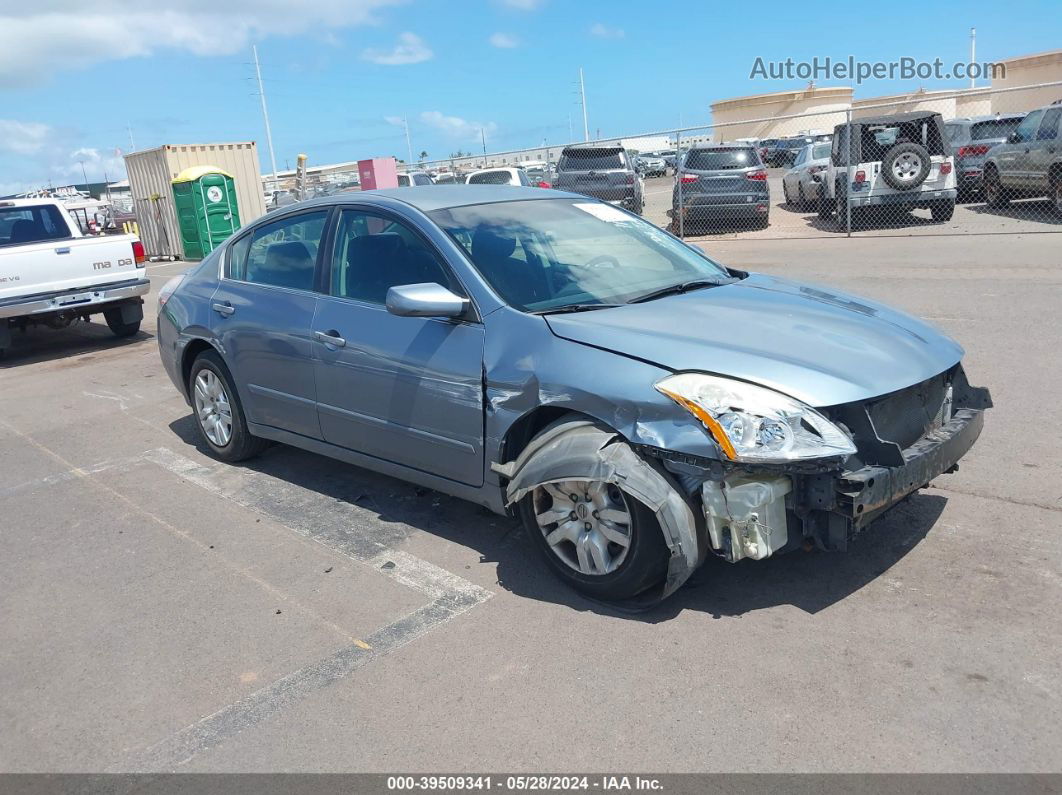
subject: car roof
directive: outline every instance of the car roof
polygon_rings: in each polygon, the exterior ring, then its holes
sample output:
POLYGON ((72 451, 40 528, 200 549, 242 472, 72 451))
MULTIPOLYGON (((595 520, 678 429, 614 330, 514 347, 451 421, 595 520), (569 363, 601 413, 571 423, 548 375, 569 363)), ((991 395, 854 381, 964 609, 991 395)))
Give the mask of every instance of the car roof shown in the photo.
POLYGON ((723 149, 727 150, 736 149, 756 149, 755 145, 750 143, 738 142, 733 143, 700 144, 689 147, 687 151, 700 150, 710 150, 723 149))
MULTIPOLYGON (((398 201, 414 207, 424 212, 465 206, 513 201, 572 198, 593 202, 597 200, 579 194, 542 188, 506 185, 464 184, 449 185, 429 185, 362 191, 313 199, 298 203, 297 207, 304 208, 321 205, 368 203, 373 205, 375 199, 386 199, 398 201)), ((379 202, 382 207, 387 202, 379 202)))

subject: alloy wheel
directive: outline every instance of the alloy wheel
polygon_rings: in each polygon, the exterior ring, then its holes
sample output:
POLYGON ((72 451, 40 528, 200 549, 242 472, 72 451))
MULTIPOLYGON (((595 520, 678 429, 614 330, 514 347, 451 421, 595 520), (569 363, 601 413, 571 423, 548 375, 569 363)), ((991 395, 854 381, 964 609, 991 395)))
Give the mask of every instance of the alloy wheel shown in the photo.
POLYGON ((894 160, 892 167, 893 173, 898 180, 905 183, 915 180, 921 172, 922 168, 922 160, 917 154, 910 152, 905 152, 894 160))
POLYGON ((232 415, 230 401, 222 381, 212 369, 202 369, 196 377, 194 387, 194 400, 197 418, 204 433, 211 442, 218 447, 225 447, 232 438, 232 415))
POLYGON ((615 485, 597 481, 566 481, 538 486, 533 493, 535 520, 551 551, 571 569, 588 576, 600 576, 616 571, 626 559, 631 543, 632 516, 626 495, 615 485))

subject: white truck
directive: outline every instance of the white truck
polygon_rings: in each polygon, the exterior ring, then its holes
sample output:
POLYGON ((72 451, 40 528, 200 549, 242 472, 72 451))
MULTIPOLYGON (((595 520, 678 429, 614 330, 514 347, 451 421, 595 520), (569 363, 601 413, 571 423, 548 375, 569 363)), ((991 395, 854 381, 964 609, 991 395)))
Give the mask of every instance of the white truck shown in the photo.
POLYGON ((145 269, 146 256, 142 243, 132 235, 84 237, 60 201, 43 199, 0 200, 0 356, 12 344, 12 330, 39 324, 54 328, 63 328, 78 320, 88 320, 91 315, 102 313, 110 330, 120 338, 138 333, 143 316, 142 297, 151 288, 145 269))

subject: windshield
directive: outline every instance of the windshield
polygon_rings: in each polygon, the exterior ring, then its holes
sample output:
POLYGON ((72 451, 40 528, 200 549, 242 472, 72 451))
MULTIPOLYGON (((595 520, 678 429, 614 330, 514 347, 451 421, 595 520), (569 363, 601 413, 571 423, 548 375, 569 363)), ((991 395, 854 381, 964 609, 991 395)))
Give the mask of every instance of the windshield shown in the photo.
POLYGON ((477 173, 470 176, 468 180, 468 184, 508 185, 512 179, 510 172, 502 170, 496 170, 477 173))
POLYGON ((759 165, 759 159, 752 148, 735 148, 721 149, 694 149, 689 152, 684 163, 685 169, 706 171, 715 170, 741 169, 759 165))
POLYGON ((812 148, 811 159, 826 159, 830 158, 832 145, 829 142, 824 144, 817 144, 812 148))
POLYGON ((997 138, 1005 139, 1016 130, 1021 120, 1020 116, 1019 118, 1004 119, 995 119, 976 123, 972 126, 971 135, 972 140, 981 140, 997 138))
POLYGON ((543 311, 571 305, 624 303, 659 289, 700 279, 722 284, 732 280, 726 270, 651 223, 601 202, 561 199, 502 202, 430 211, 429 216, 462 247, 476 268, 508 304, 525 311, 543 311))

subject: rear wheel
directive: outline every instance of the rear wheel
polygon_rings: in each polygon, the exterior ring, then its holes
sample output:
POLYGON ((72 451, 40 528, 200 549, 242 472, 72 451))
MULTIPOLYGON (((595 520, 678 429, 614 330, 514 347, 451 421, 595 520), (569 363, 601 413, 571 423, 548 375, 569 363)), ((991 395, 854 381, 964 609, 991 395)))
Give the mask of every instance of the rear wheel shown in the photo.
POLYGON ((998 172, 994 167, 985 171, 984 176, 984 183, 983 190, 986 203, 989 207, 997 209, 1006 207, 1009 203, 1010 197, 1002 185, 998 172))
POLYGON ((133 322, 123 322, 121 307, 104 311, 104 317, 107 324, 112 333, 118 337, 127 337, 132 336, 139 332, 141 324, 140 318, 133 322))
POLYGON ((783 180, 782 185, 783 188, 784 204, 789 207, 792 203, 787 183, 783 180))
POLYGON ((817 213, 820 220, 826 220, 830 219, 833 213, 834 206, 826 195, 821 195, 825 192, 820 188, 820 195, 818 203, 817 213))
POLYGON ((951 200, 944 200, 940 201, 935 201, 931 203, 930 208, 932 219, 937 222, 945 222, 950 220, 953 215, 955 207, 955 202, 951 200))
POLYGON ((1050 197, 1052 201, 1052 208, 1056 216, 1062 218, 1062 173, 1056 173, 1051 183, 1050 197))
POLYGON ((798 205, 800 209, 805 210, 808 208, 809 204, 804 191, 803 184, 798 184, 798 205))
POLYGON ((202 438, 215 456, 223 461, 234 462, 255 456, 269 444, 266 440, 254 436, 249 432, 243 410, 229 372, 218 354, 212 351, 207 351, 200 354, 193 363, 189 379, 189 386, 198 429, 202 438))

